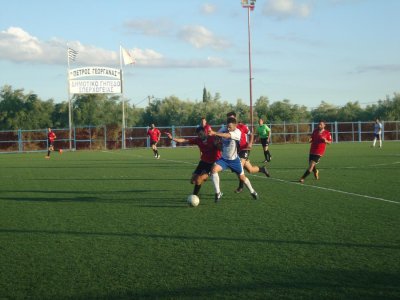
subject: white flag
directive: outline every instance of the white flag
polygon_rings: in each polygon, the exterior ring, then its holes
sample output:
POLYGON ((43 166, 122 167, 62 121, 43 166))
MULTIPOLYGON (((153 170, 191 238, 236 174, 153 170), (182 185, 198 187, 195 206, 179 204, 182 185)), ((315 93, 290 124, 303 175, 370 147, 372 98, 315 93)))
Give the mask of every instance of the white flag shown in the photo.
POLYGON ((134 64, 135 63, 135 59, 132 56, 127 50, 122 47, 121 46, 122 55, 124 64, 126 65, 130 64, 134 64))

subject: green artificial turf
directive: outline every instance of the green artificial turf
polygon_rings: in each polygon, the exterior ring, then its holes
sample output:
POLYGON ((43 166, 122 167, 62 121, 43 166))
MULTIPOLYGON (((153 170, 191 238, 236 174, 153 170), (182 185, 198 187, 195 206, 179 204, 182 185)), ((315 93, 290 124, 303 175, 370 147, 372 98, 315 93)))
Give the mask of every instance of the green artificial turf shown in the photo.
MULTIPOLYGON (((320 163, 320 180, 315 180, 311 174, 303 185, 296 183, 307 167, 309 144, 271 145, 272 161, 268 165, 272 178, 266 178, 262 173, 247 175, 261 198, 254 201, 248 191, 236 195, 237 178, 230 172, 220 174, 223 197, 220 203, 214 204, 214 192, 211 180, 205 183, 200 192, 200 205, 194 209, 184 202, 193 189, 189 179, 199 159, 198 148, 159 149, 161 159, 155 160, 150 149, 138 149, 121 151, 52 153, 50 161, 41 154, 0 154, 0 299, 213 299, 400 299, 400 142, 386 142, 383 149, 369 147, 368 143, 342 143, 330 145, 320 163)), ((250 157, 254 165, 262 165, 263 157, 261 146, 255 146, 250 157)))

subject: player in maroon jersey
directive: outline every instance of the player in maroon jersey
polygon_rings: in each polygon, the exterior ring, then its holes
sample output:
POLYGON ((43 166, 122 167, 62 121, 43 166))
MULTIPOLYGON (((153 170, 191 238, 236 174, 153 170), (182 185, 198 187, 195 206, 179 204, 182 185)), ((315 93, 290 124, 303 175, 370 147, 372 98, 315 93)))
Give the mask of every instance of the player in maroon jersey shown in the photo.
MULTIPOLYGON (((268 177, 270 177, 269 173, 265 166, 253 166, 250 161, 249 158, 250 153, 254 139, 254 134, 250 130, 247 125, 246 125, 238 121, 237 127, 241 132, 241 138, 239 144, 239 155, 243 168, 251 174, 256 173, 260 173, 264 174, 268 177), (248 137, 250 134, 250 142, 248 137)), ((239 180, 239 186, 234 192, 239 193, 243 191, 244 183, 239 180)), ((236 113, 234 112, 227 113, 227 118, 232 117, 236 119, 236 113)))
POLYGON ((319 171, 316 167, 320 160, 320 159, 324 154, 326 149, 326 145, 332 143, 332 137, 329 131, 325 129, 325 125, 326 125, 324 120, 320 120, 318 124, 318 128, 314 130, 310 138, 311 145, 309 155, 309 166, 299 181, 300 183, 304 183, 305 178, 312 172, 313 172, 315 179, 319 180, 319 171))
POLYGON ((155 127, 154 123, 153 123, 149 126, 151 127, 147 132, 147 136, 151 137, 150 138, 150 144, 152 148, 152 150, 156 159, 159 159, 160 157, 159 152, 158 154, 157 143, 159 142, 161 135, 161 133, 159 129, 155 127))
POLYGON ((180 143, 186 143, 198 146, 201 154, 200 160, 197 166, 192 175, 191 179, 191 183, 195 185, 193 191, 193 195, 198 195, 202 184, 204 182, 208 179, 209 176, 215 161, 221 157, 221 151, 217 148, 216 143, 215 137, 209 136, 205 134, 205 129, 201 126, 196 128, 197 137, 189 139, 179 138, 173 138, 171 134, 167 132, 165 133, 170 140, 180 143))

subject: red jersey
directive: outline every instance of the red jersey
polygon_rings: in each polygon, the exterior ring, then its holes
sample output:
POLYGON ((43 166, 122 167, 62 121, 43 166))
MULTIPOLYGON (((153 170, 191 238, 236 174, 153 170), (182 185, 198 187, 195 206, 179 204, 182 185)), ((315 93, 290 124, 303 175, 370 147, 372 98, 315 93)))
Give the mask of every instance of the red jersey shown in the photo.
POLYGON ((209 124, 205 124, 207 125, 203 126, 205 134, 208 135, 208 132, 213 129, 211 127, 209 124))
POLYGON ((311 138, 311 142, 310 153, 311 154, 322 156, 324 155, 326 147, 326 143, 324 142, 323 138, 327 140, 328 141, 332 141, 332 137, 330 132, 329 131, 324 129, 321 133, 318 128, 313 131, 311 138))
POLYGON ((216 147, 214 143, 215 141, 215 137, 214 136, 210 136, 206 138, 208 139, 202 140, 202 139, 198 137, 190 139, 189 140, 189 144, 196 145, 199 147, 201 154, 201 160, 208 163, 213 163, 221 157, 221 151, 216 147))
POLYGON ((236 127, 238 129, 241 131, 241 137, 239 145, 240 145, 240 150, 242 150, 248 147, 248 135, 250 132, 249 128, 244 124, 239 122, 236 127))
POLYGON ((55 133, 51 131, 52 132, 48 132, 48 139, 50 142, 54 142, 54 141, 56 137, 55 133))
POLYGON ((149 136, 151 141, 153 141, 158 142, 160 138, 161 134, 162 133, 158 130, 160 129, 155 128, 154 129, 150 129, 147 131, 147 135, 149 136))

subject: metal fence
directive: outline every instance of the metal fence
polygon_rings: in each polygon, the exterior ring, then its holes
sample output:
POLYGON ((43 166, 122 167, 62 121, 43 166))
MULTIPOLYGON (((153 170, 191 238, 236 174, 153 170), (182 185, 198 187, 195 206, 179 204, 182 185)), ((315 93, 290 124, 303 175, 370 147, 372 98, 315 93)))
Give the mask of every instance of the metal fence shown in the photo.
MULTIPOLYGON (((148 127, 137 127, 125 128, 125 134, 123 135, 121 127, 103 126, 84 126, 73 128, 71 141, 72 149, 77 150, 97 150, 128 149, 139 147, 149 147, 150 143, 147 133, 148 127), (121 137, 125 135, 125 142, 121 137)), ((11 131, 0 131, 0 153, 14 153, 46 151, 48 147, 47 142, 47 129, 31 130, 24 130, 20 129, 11 131)), ((358 142, 371 141, 373 138, 374 122, 333 122, 327 124, 327 129, 331 131, 334 142, 358 142)), ((311 133, 317 125, 317 123, 288 123, 285 122, 268 124, 272 130, 271 143, 307 143, 311 133)), ((162 133, 168 131, 174 136, 186 138, 195 137, 195 126, 171 126, 167 127, 158 127, 162 133)), ((400 136, 400 121, 383 122, 382 139, 398 141, 400 136)), ((63 129, 53 129, 57 137, 54 144, 56 149, 70 149, 69 131, 68 127, 63 129)), ((174 147, 178 145, 168 139, 164 133, 159 144, 160 147, 174 147)), ((213 129, 219 129, 222 125, 213 125, 213 129)))

